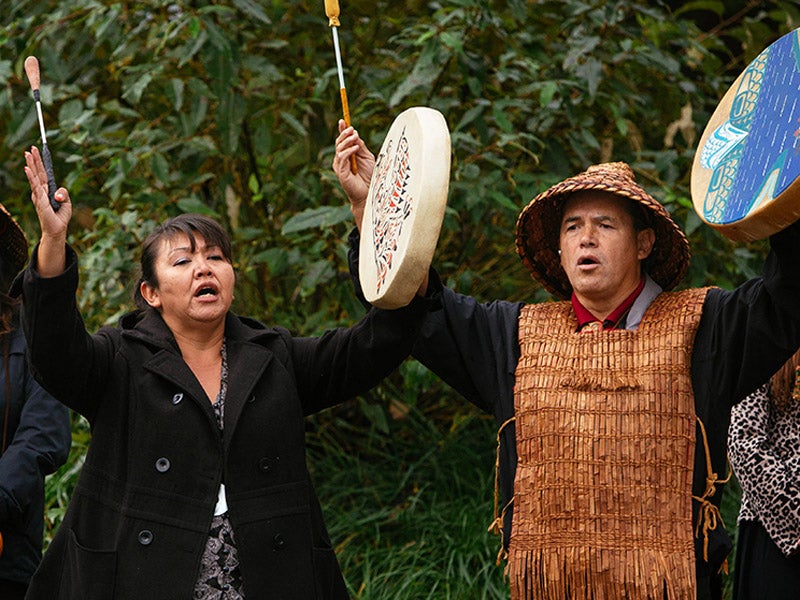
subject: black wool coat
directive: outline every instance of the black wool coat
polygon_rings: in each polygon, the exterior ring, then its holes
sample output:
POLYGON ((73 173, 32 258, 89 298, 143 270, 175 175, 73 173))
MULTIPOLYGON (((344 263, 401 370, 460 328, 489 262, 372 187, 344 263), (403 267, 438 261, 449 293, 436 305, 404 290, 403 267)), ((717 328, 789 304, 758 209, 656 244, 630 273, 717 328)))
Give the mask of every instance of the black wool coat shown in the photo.
POLYGON ((155 310, 125 315, 117 328, 104 328, 94 335, 87 334, 75 304, 77 260, 69 249, 67 270, 57 278, 39 278, 33 260, 24 277, 25 326, 33 369, 45 388, 91 422, 92 438, 80 478, 65 517, 32 582, 28 599, 179 599, 191 597, 214 510, 220 481, 224 483, 247 599, 339 599, 348 597, 305 462, 304 416, 348 399, 376 384, 408 355, 427 308, 425 299, 415 299, 409 307, 392 311, 371 310, 355 327, 331 331, 317 338, 296 338, 287 331, 231 314, 225 320, 229 375, 222 435, 217 427, 209 399, 183 359, 169 329, 155 310))

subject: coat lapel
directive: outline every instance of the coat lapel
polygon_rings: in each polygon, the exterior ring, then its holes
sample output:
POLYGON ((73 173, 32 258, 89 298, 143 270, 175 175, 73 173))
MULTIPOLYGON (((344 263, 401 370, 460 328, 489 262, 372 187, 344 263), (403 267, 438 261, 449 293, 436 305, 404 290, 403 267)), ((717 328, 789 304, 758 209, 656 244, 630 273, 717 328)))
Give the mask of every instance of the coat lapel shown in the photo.
POLYGON ((211 403, 199 382, 180 355, 167 350, 160 350, 142 366, 146 369, 173 383, 176 387, 184 391, 195 404, 206 414, 209 423, 215 431, 217 427, 211 403))
POLYGON ((235 427, 245 405, 254 395, 256 385, 262 377, 268 365, 274 357, 273 353, 262 345, 254 342, 265 334, 270 336, 269 330, 260 331, 253 335, 253 330, 247 328, 238 320, 229 318, 226 324, 226 339, 228 355, 228 386, 224 412, 224 435, 226 447, 234 431, 235 427))
MULTIPOLYGON (((234 432, 235 426, 247 401, 253 396, 255 387, 273 357, 273 353, 265 347, 264 342, 276 332, 254 321, 243 322, 241 318, 229 313, 226 318, 225 333, 228 355, 228 387, 224 411, 224 435, 226 447, 234 432)), ((148 311, 144 314, 126 316, 128 326, 123 334, 157 348, 155 354, 144 364, 145 368, 173 383, 188 394, 201 408, 206 415, 211 426, 217 428, 212 406, 199 382, 183 359, 171 332, 156 311, 148 311)))
POLYGON ((143 364, 144 368, 172 383, 186 394, 201 410, 206 416, 211 427, 216 431, 217 426, 212 407, 203 388, 184 360, 172 333, 157 311, 150 309, 142 312, 129 313, 122 318, 123 336, 134 339, 153 348, 154 355, 143 364))

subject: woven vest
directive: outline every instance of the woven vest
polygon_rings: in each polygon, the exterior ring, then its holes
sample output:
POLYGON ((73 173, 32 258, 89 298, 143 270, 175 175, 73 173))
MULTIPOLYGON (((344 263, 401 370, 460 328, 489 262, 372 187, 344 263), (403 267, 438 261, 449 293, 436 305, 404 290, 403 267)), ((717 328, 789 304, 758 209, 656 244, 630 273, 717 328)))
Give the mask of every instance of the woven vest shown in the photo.
POLYGON ((696 588, 692 523, 692 477, 696 434, 694 403, 690 373, 691 350, 707 289, 659 294, 648 309, 637 331, 618 330, 576 334, 577 323, 569 302, 530 305, 523 308, 519 321, 521 355, 516 372, 515 405, 518 461, 514 485, 514 511, 507 569, 513 600, 635 600, 644 599, 663 600, 666 591, 670 600, 694 600, 696 588))

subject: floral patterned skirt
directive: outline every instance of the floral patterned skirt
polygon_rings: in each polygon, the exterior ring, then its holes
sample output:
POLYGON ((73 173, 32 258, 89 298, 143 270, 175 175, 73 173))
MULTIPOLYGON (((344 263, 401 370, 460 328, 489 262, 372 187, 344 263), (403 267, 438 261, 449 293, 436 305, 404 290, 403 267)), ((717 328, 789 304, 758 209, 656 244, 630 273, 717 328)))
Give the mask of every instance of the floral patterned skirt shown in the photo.
POLYGON ((244 600, 241 572, 239 566, 238 554, 231 525, 226 512, 213 518, 193 596, 194 600, 244 600))

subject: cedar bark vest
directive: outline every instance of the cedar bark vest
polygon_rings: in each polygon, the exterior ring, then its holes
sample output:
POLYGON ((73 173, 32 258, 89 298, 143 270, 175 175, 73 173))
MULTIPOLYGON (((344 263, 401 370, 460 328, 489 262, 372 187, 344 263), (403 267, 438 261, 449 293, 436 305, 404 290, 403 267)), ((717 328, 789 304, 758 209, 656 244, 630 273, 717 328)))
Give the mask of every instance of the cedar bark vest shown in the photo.
POLYGON ((690 372, 692 347, 707 289, 659 294, 648 309, 637 331, 619 330, 576 334, 577 323, 569 301, 524 306, 519 321, 521 355, 516 372, 515 405, 518 461, 514 485, 514 511, 507 569, 513 600, 617 600, 662 599, 678 600, 695 599, 696 593, 692 515, 692 480, 696 435, 694 402, 690 372))

